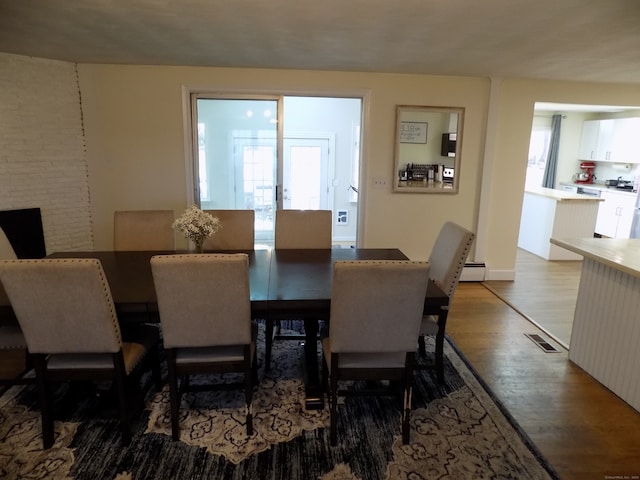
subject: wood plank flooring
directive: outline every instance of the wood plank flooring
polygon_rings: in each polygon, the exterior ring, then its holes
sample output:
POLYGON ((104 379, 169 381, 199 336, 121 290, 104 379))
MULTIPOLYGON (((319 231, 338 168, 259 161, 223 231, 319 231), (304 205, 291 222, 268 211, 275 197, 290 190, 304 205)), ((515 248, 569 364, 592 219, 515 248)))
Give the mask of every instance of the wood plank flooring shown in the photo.
POLYGON ((485 281, 485 285, 519 312, 536 324, 567 349, 569 347, 582 263, 581 261, 547 261, 522 249, 518 249, 516 261, 516 281, 485 281))
MULTIPOLYGON (((617 478, 640 478, 640 414, 567 359, 569 355, 557 342, 550 342, 559 348, 560 353, 546 353, 527 337, 524 333, 538 333, 549 339, 545 333, 496 296, 481 283, 460 283, 453 300, 447 330, 449 335, 492 390, 564 480, 575 480, 617 478)), ((539 300, 534 305, 544 304, 544 299, 533 293, 539 300)), ((529 309, 529 314, 535 317, 537 312, 529 309)))

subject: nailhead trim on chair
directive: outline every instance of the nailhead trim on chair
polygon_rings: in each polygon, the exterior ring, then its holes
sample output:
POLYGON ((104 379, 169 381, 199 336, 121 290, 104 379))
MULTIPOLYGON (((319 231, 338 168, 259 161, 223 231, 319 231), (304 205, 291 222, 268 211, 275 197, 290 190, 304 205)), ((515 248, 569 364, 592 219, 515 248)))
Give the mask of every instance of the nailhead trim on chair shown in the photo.
MULTIPOLYGON (((458 264, 455 277, 456 281, 452 283, 449 290, 447 294, 450 298, 453 294, 459 281, 460 276, 463 269, 465 265, 465 261, 460 261, 458 264)), ((463 251, 464 255, 462 258, 467 258, 469 252, 475 238, 475 235, 471 234, 467 242, 463 251)))
MULTIPOLYGON (((120 325, 115 311, 114 304, 110 296, 110 288, 99 260, 94 258, 61 258, 59 259, 45 259, 46 262, 51 263, 78 263, 93 264, 94 268, 98 269, 100 279, 105 297, 110 300, 109 302, 109 312, 111 316, 111 319, 120 338, 120 343, 122 343, 120 325)), ((36 259, 32 260, 28 259, 17 259, 15 260, 3 260, 4 263, 18 263, 22 264, 27 263, 42 263, 43 259, 36 259)))

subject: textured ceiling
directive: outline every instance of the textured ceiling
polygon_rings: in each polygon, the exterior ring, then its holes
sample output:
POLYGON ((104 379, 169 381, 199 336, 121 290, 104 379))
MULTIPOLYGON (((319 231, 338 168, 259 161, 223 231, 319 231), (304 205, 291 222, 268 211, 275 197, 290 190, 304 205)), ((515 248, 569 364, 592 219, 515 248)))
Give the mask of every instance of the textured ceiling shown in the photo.
POLYGON ((535 78, 640 84, 640 1, 634 0, 305 0, 0 0, 0 52, 86 63, 97 63, 277 68, 535 78))

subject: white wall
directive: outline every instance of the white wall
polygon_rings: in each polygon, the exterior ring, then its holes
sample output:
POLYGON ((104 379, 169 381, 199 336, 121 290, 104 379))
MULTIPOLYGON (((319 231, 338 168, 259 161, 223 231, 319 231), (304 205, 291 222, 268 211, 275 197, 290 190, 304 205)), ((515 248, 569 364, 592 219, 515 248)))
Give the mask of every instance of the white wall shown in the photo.
POLYGON ((364 126, 365 136, 360 202, 364 207, 360 215, 360 243, 366 247, 399 247, 411 258, 426 258, 442 224, 451 219, 475 231, 482 157, 481 152, 489 82, 485 79, 470 78, 327 72, 179 67, 155 67, 100 65, 79 65, 83 102, 96 248, 111 248, 113 210, 124 208, 171 208, 178 214, 186 207, 188 182, 185 170, 185 160, 188 156, 183 125, 183 91, 189 89, 240 92, 254 92, 309 95, 313 94, 365 96, 367 113, 364 126), (462 166, 460 174, 460 195, 395 194, 391 193, 396 104, 404 104, 465 107, 465 135, 462 148, 462 166), (373 177, 386 178, 388 185, 385 189, 369 188, 373 177))
POLYGON ((39 207, 41 210, 47 253, 63 250, 84 250, 93 249, 87 169, 76 67, 71 63, 37 59, 0 53, 0 210, 39 207))
MULTIPOLYGON (((488 279, 513 279, 530 132, 535 102, 617 105, 640 105, 640 86, 572 82, 362 73, 175 67, 95 65, 82 64, 78 66, 82 99, 91 210, 96 249, 112 248, 112 211, 127 208, 171 208, 178 214, 186 207, 188 185, 186 167, 189 154, 183 126, 186 113, 183 102, 184 90, 193 87, 223 91, 275 92, 285 94, 365 95, 364 152, 360 199, 362 207, 360 233, 362 247, 399 247, 413 259, 426 259, 442 222, 453 220, 479 233, 471 258, 486 262, 488 279), (396 104, 466 107, 460 174, 460 194, 450 195, 392 193, 395 111, 396 104), (372 177, 388 179, 388 188, 371 188, 372 177)), ((53 64, 38 73, 40 84, 65 91, 78 87, 71 73, 75 66, 62 63, 69 76, 55 77, 56 63, 24 58, 9 65, 4 55, 0 70, 2 81, 13 86, 13 95, 2 95, 1 108, 14 110, 20 107, 19 95, 28 95, 30 89, 12 69, 31 71, 40 64, 53 64)), ((7 204, 6 185, 13 184, 30 155, 20 153, 11 159, 11 172, 1 163, 0 167, 12 180, 1 179, 3 206, 7 204)), ((37 110, 27 114, 37 129, 46 129, 52 116, 37 110)), ((66 148, 65 160, 71 162, 71 170, 84 173, 84 165, 74 165, 70 152, 82 151, 81 134, 70 148, 66 148)), ((33 186, 30 178, 19 187, 21 197, 30 198, 33 186)), ((47 207, 62 193, 56 190, 36 202, 47 207)), ((61 142, 58 138, 42 140, 42 149, 53 149, 61 142)), ((77 125, 81 117, 77 111, 64 114, 77 125)), ((9 136, 5 129, 0 130, 0 140, 4 146, 9 136)), ((84 243, 91 244, 90 228, 85 228, 84 243)), ((86 196, 81 202, 90 204, 86 196)))

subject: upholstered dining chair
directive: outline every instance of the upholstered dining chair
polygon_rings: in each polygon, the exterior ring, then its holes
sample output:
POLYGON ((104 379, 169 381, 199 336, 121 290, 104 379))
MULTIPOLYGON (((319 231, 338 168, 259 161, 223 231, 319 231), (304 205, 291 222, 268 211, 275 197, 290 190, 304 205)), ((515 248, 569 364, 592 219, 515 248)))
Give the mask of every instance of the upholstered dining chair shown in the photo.
POLYGON ((146 250, 153 251, 173 251, 175 247, 175 237, 172 225, 174 221, 174 212, 170 210, 128 210, 128 211, 114 211, 114 251, 142 251, 146 250))
MULTIPOLYGON (((293 249, 332 249, 332 212, 328 210, 276 210, 275 239, 274 245, 276 250, 293 249)), ((303 340, 306 336, 293 334, 280 334, 280 319, 267 318, 265 324, 265 366, 266 370, 270 369, 273 341, 274 339, 291 340, 303 340)))
POLYGON ((205 212, 210 214, 219 219, 222 227, 213 235, 206 239, 204 243, 204 250, 228 250, 232 251, 247 250, 253 250, 255 241, 255 210, 205 210, 205 212))
POLYGON ((332 212, 329 210, 276 210, 275 229, 275 249, 324 249, 331 248, 332 244, 332 212))
MULTIPOLYGON (((9 308, 2 308, 3 318, 5 313, 7 317, 5 320, 6 324, 0 324, 0 351, 21 350, 25 352, 25 366, 28 371, 31 367, 30 358, 28 354, 26 341, 22 332, 18 324, 13 322, 17 322, 9 308)), ((15 260, 17 257, 9 241, 1 227, 0 228, 0 260, 15 260)), ((24 377, 25 370, 22 375, 4 378, 0 378, 0 385, 15 385, 33 383, 35 380, 29 377, 24 377)), ((5 295, 3 287, 0 281, 0 295, 5 295)))
POLYGON ((157 327, 146 325, 136 329, 134 342, 123 341, 109 287, 100 262, 96 259, 39 259, 35 260, 8 260, 0 262, 0 277, 25 337, 35 368, 41 407, 43 446, 46 450, 54 444, 54 403, 50 387, 53 382, 79 380, 113 380, 120 408, 120 421, 123 444, 130 443, 133 394, 141 401, 140 390, 136 386, 145 368, 150 366, 153 372, 151 377, 159 389, 161 381, 158 356, 159 334, 157 327))
POLYGON ((190 374, 217 374, 233 372, 244 374, 244 387, 246 406, 246 431, 248 436, 253 434, 252 413, 252 399, 254 380, 257 376, 256 365, 256 330, 252 324, 249 283, 249 263, 247 254, 206 254, 160 255, 152 257, 151 264, 157 296, 169 377, 172 438, 177 441, 180 436, 179 415, 180 399, 183 392, 217 387, 213 385, 190 386, 189 379, 190 374), (178 384, 178 377, 183 377, 182 384, 178 384))
MULTIPOLYGON (((332 446, 337 444, 337 405, 338 395, 361 394, 366 392, 357 390, 338 390, 338 382, 345 380, 387 380, 402 387, 404 398, 402 410, 402 437, 404 443, 409 443, 411 400, 416 337, 419 331, 430 265, 426 262, 394 261, 339 261, 334 264, 333 282, 331 297, 329 332, 322 338, 323 358, 323 382, 328 388, 330 415, 330 437, 332 446)), ((371 393, 396 393, 392 390, 388 391, 375 390, 371 393)))
MULTIPOLYGON (((442 226, 431 252, 428 260, 430 264, 430 277, 449 297, 449 303, 451 302, 475 237, 474 233, 453 222, 448 221, 442 226)), ((421 356, 426 356, 425 335, 435 335, 435 364, 419 364, 415 369, 424 369, 435 368, 437 377, 440 383, 444 382, 444 343, 446 324, 449 306, 442 309, 441 315, 427 315, 423 317, 418 343, 421 356)))

